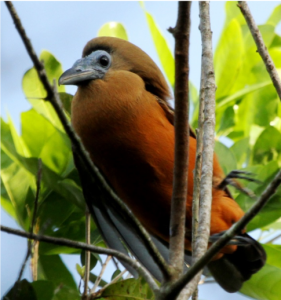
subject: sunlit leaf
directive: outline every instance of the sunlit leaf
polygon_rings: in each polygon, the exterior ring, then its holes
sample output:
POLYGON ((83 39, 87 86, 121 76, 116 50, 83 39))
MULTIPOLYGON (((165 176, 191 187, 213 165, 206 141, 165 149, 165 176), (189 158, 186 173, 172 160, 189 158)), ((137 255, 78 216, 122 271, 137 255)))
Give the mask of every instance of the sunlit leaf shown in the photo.
POLYGON ((118 298, 118 300, 122 300, 133 299, 131 300, 144 299, 142 300, 154 299, 154 297, 153 293, 146 282, 141 278, 137 279, 129 279, 109 285, 105 290, 101 290, 99 294, 98 293, 98 297, 103 297, 109 300, 113 300, 118 298))
POLYGON ((161 63, 166 76, 167 77, 169 82, 172 87, 174 86, 175 74, 174 58, 166 40, 157 25, 152 15, 144 9, 145 15, 153 40, 155 46, 161 63))
POLYGON ((125 28, 121 23, 117 22, 108 22, 101 27, 98 32, 98 36, 108 36, 120 38, 128 41, 128 38, 127 33, 125 28))

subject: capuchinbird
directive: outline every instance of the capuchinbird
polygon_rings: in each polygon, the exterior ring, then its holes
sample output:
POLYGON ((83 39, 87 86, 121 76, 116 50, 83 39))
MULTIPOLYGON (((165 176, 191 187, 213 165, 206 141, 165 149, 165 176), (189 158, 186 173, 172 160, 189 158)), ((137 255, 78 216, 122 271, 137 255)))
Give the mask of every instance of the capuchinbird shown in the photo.
MULTIPOLYGON (((72 102, 71 116, 73 127, 81 139, 92 160, 102 173, 112 188, 139 220, 149 233, 162 255, 168 260, 169 226, 173 181, 174 151, 174 117, 173 110, 167 102, 171 97, 168 85, 161 71, 149 56, 138 47, 124 40, 111 37, 97 37, 88 42, 84 48, 82 58, 76 61, 72 67, 61 75, 58 84, 79 86, 72 102)), ((152 274, 160 282, 164 277, 146 249, 141 239, 118 210, 109 202, 93 197, 92 191, 96 188, 89 178, 90 176, 79 167, 79 158, 73 153, 79 173, 85 198, 94 219, 104 239, 108 246, 125 253, 129 250, 152 274)), ((243 231, 235 239, 240 242, 228 244, 208 265, 210 272, 223 289, 229 292, 237 292, 243 284, 265 264, 266 255, 261 245, 243 231)), ((215 240, 243 216, 243 212, 222 183, 225 177, 215 154, 214 156, 211 220, 210 229, 211 241, 215 240)), ((191 250, 192 199, 193 191, 193 171, 195 166, 196 140, 195 134, 190 128, 189 151, 188 189, 186 208, 186 233, 185 238, 186 260, 191 250)), ((137 275, 133 269, 123 263, 133 275, 137 275)))

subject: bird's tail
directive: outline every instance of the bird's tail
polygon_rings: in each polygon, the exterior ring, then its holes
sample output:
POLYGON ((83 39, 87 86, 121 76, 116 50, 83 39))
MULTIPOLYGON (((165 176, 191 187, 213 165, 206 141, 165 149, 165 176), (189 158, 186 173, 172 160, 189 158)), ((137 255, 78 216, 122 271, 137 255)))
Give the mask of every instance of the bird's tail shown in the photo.
POLYGON ((249 279, 252 275, 258 271, 264 266, 266 259, 266 254, 262 246, 256 241, 247 234, 240 234, 246 242, 238 246, 236 251, 230 254, 226 254, 221 258, 217 260, 213 261, 208 264, 208 267, 212 275, 222 288, 231 293, 237 292, 242 287, 243 283, 249 279))

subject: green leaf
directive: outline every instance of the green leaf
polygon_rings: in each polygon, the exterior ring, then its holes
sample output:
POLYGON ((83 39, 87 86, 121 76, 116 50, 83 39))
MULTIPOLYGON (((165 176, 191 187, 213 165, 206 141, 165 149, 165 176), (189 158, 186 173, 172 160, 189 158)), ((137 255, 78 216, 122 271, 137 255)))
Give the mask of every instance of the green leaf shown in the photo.
POLYGON ((71 102, 72 104, 73 95, 66 93, 61 92, 60 94, 59 92, 59 96, 61 101, 63 105, 64 111, 68 114, 66 115, 71 116, 71 102))
POLYGON ((248 161, 248 158, 250 153, 249 138, 245 138, 241 139, 232 145, 230 148, 232 152, 236 159, 237 163, 237 169, 242 168, 243 164, 246 163, 247 165, 248 161))
POLYGON ((261 133, 256 142, 253 149, 253 162, 257 164, 261 163, 264 164, 273 160, 278 161, 281 165, 281 134, 275 127, 269 126, 261 133))
MULTIPOLYGON (((41 82, 38 77, 36 70, 32 68, 26 72, 23 78, 22 85, 23 90, 28 100, 36 111, 42 115, 47 119, 57 128, 62 131, 64 130, 59 119, 51 104, 43 99, 47 96, 44 88, 41 82)), ((40 56, 40 60, 43 60, 47 75, 50 82, 53 86, 53 82, 54 78, 57 82, 63 72, 61 64, 58 61, 52 54, 47 51, 42 51, 40 56)), ((62 85, 58 87, 58 92, 65 92, 65 87, 62 85)))
MULTIPOLYGON (((115 278, 120 274, 121 274, 121 270, 118 269, 114 271, 111 277, 111 281, 115 278)), ((121 276, 117 282, 122 281, 122 277, 121 276)))
POLYGON ((70 202, 65 199, 55 192, 51 192, 40 205, 38 208, 38 214, 39 218, 38 219, 39 223, 38 227, 44 229, 44 234, 52 234, 53 230, 60 227, 60 226, 70 215, 74 209, 74 205, 70 202))
POLYGON ((271 81, 267 81, 265 82, 264 82, 248 86, 236 92, 232 95, 226 97, 221 100, 220 101, 217 105, 216 108, 216 110, 218 110, 222 108, 224 109, 228 106, 233 105, 237 102, 236 101, 249 94, 262 88, 270 86, 272 83, 271 81))
POLYGON ((36 293, 31 283, 30 283, 25 279, 24 279, 20 281, 18 285, 14 285, 9 291, 3 298, 3 300, 12 300, 16 299, 20 300, 24 299, 33 300, 42 300, 36 297, 36 293), (17 295, 17 297, 14 296, 17 295))
POLYGON ((226 147, 225 145, 220 142, 216 141, 215 144, 215 153, 216 153, 219 160, 219 162, 225 174, 227 174, 233 170, 236 170, 237 168, 236 158, 235 157, 230 148, 226 147))
POLYGON ((31 283, 31 284, 36 294, 37 300, 52 300, 54 295, 55 288, 53 283, 50 281, 42 280, 38 280, 31 283))
POLYGON ((67 286, 61 285, 56 291, 55 295, 52 300, 81 300, 81 296, 78 290, 70 288, 67 286))
MULTIPOLYGON (((281 187, 279 187, 274 195, 270 199, 260 212, 253 219, 247 226, 247 230, 251 231, 255 229, 263 227, 271 223, 280 218, 281 204, 281 187)), ((245 184, 247 188, 254 192, 258 198, 262 194, 268 185, 272 180, 279 169, 276 161, 270 161, 266 166, 257 165, 245 169, 245 171, 249 171, 257 175, 255 178, 261 181, 263 183, 259 184, 252 182, 245 184)), ((240 193, 238 197, 235 200, 245 212, 249 210, 256 201, 256 198, 251 198, 244 194, 240 193)))
POLYGON ((8 119, 8 123, 13 140, 14 146, 15 144, 15 148, 17 152, 17 153, 25 157, 30 157, 30 153, 23 140, 18 134, 10 117, 8 119))
POLYGON ((146 282, 141 278, 137 279, 129 279, 125 280, 112 284, 109 285, 105 290, 101 290, 99 295, 97 296, 101 298, 103 297, 109 300, 115 300, 113 299, 124 300, 132 299, 138 300, 143 299, 147 300, 150 299, 154 299, 154 297, 153 293, 146 282))
POLYGON ((274 26, 275 28, 278 25, 281 20, 281 4, 279 4, 279 5, 275 7, 272 13, 266 22, 266 23, 274 26))
MULTIPOLYGON (((28 193, 30 187, 30 183, 34 180, 33 176, 32 176, 22 168, 20 168, 15 162, 7 168, 1 171, 1 178, 3 182, 6 191, 8 195, 15 212, 16 220, 23 229, 27 230, 29 226, 28 213, 30 213, 30 209, 32 212, 33 204, 30 208, 30 203, 34 202, 34 196, 28 193), (29 199, 30 196, 33 199, 29 199)), ((5 206, 2 207, 5 208, 5 206)))
POLYGON ((76 270, 82 279, 83 277, 84 279, 85 273, 85 266, 80 266, 77 262, 76 265, 76 270))
MULTIPOLYGON (((61 224, 56 226, 56 230, 49 233, 51 236, 61 238, 71 239, 71 240, 84 242, 85 238, 85 218, 83 213, 72 212, 61 224)), ((48 243, 41 243, 39 249, 39 254, 47 255, 62 254, 62 253, 66 254, 79 253, 80 255, 81 250, 68 247, 64 246, 56 245, 48 243)))
MULTIPOLYGON (((94 269, 98 261, 102 261, 101 260, 98 254, 94 253, 91 252, 90 255, 90 270, 94 269)), ((85 251, 83 250, 81 251, 80 260, 82 265, 85 266, 85 251)))
POLYGON ((263 245, 266 251, 267 255, 267 261, 265 266, 257 273, 253 275, 249 281, 245 282, 240 292, 249 296, 255 299, 266 300, 279 300, 281 293, 281 259, 280 261, 281 253, 281 249, 280 245, 263 245))
POLYGON ((72 289, 77 290, 76 284, 71 274, 59 256, 60 255, 40 255, 39 258, 40 269, 42 273, 41 274, 44 278, 52 282, 55 286, 55 288, 58 288, 62 286, 66 286, 72 289))
POLYGON ((233 19, 224 30, 221 37, 215 52, 214 60, 216 79, 216 83, 218 88, 216 92, 216 96, 218 99, 230 93, 237 77, 242 68, 244 49, 241 29, 240 25, 236 19, 233 19))
POLYGON ((175 64, 173 55, 169 47, 167 42, 164 37, 151 14, 144 9, 145 14, 148 25, 150 30, 157 53, 164 71, 167 78, 171 86, 174 87, 175 73, 175 64))
POLYGON ((108 22, 101 27, 98 32, 98 36, 107 36, 120 38, 128 41, 128 38, 127 33, 125 28, 121 23, 117 22, 108 22))
MULTIPOLYGON (((89 280, 93 283, 95 283, 98 277, 98 276, 92 273, 90 273, 90 277, 89 280)), ((102 287, 103 287, 109 283, 107 282, 106 281, 102 279, 99 283, 99 286, 102 287)))

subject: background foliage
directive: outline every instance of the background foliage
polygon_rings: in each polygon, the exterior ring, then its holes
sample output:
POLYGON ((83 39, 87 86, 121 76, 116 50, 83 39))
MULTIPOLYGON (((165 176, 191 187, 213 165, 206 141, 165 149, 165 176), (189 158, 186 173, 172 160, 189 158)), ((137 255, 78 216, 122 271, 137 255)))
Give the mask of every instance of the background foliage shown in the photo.
MULTIPOLYGON (((17 222, 24 230, 28 231, 31 223, 36 190, 36 176, 38 169, 38 159, 42 159, 43 165, 41 188, 35 229, 35 233, 67 238, 77 241, 85 241, 85 205, 77 172, 73 163, 70 143, 57 117, 50 104, 40 99, 47 95, 36 75, 36 71, 32 68, 25 73, 22 82, 22 87, 26 97, 33 107, 21 115, 22 135, 17 133, 10 117, 7 122, 1 119, 1 177, 2 181, 1 192, 1 205, 17 222)), ((274 176, 281 165, 281 106, 275 91, 253 41, 244 19, 233 2, 226 2, 226 19, 223 31, 215 53, 215 71, 218 89, 216 94, 217 108, 216 142, 215 149, 225 173, 235 169, 252 171, 263 184, 247 183, 247 187, 258 196, 274 176)), ((271 236, 275 236, 281 230, 281 188, 277 192, 259 215, 255 217, 248 226, 247 230, 261 229, 260 236, 268 256, 267 265, 244 285, 241 292, 256 299, 279 299, 281 292, 281 246, 270 241, 271 236)), ((22 299, 54 300, 63 299, 80 299, 79 290, 75 283, 71 274, 60 258, 60 254, 81 253, 78 250, 44 243, 40 243, 38 251, 38 279, 30 283, 25 280, 21 281, 22 299)), ((143 7, 148 26, 167 79, 172 88, 174 84, 174 58, 152 15, 143 7)), ((275 29, 281 18, 281 4, 272 13, 265 24, 259 26, 269 52, 281 74, 281 37, 275 33, 275 29)), ((112 300, 117 293, 121 300, 128 296, 121 292, 130 288, 132 298, 149 299, 153 297, 146 284, 141 280, 128 279, 121 286, 119 282, 111 285, 97 296, 112 300)), ((44 62, 49 80, 57 79, 63 71, 60 62, 48 51, 43 51, 40 57, 44 62)), ((120 23, 112 22, 100 28, 99 35, 110 35, 128 39, 125 28, 120 23)), ((198 92, 190 82, 190 93, 192 116, 192 127, 197 128, 198 92)), ((245 212, 255 200, 233 190, 236 200, 245 212)), ((65 89, 62 85, 59 90, 68 117, 72 96, 65 93, 65 89)), ((96 227, 92 222, 91 239, 94 245, 104 246, 96 227)), ((91 279, 95 282, 95 267, 100 259, 98 255, 93 255, 92 274, 91 279)), ((77 266, 77 271, 83 276, 82 259, 81 266, 77 266)), ((10 298, 14 291, 10 291, 5 297, 10 298)), ((99 286, 103 286, 107 283, 102 281, 99 286)))

